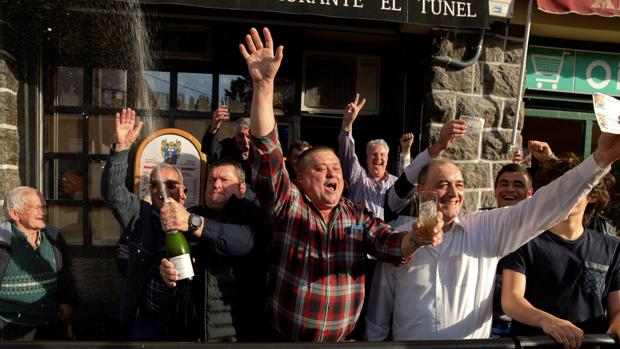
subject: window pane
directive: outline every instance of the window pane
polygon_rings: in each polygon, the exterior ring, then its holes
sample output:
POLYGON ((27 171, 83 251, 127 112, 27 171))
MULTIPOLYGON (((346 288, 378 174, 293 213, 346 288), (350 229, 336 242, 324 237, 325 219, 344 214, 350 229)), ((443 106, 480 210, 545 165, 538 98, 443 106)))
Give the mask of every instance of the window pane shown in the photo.
POLYGON ((51 199, 80 200, 84 199, 83 188, 85 172, 79 160, 67 159, 49 159, 46 164, 46 181, 44 190, 46 199, 51 199))
POLYGON ((46 117, 47 141, 46 151, 49 152, 74 153, 78 153, 82 152, 83 148, 82 115, 78 114, 69 114, 55 113, 46 117))
POLYGON ((113 108, 121 108, 127 105, 127 73, 125 70, 109 69, 93 69, 93 101, 95 106, 113 108))
POLYGON ((169 109, 170 91, 170 72, 146 71, 143 74, 143 79, 141 84, 139 80, 136 82, 137 100, 136 106, 138 109, 157 110, 164 110, 169 109))
POLYGON ((95 246, 105 246, 116 245, 121 234, 122 230, 121 226, 113 215, 110 209, 103 207, 93 207, 90 212, 92 231, 92 244, 95 246))
POLYGON ((103 169, 105 165, 105 161, 99 161, 95 162, 91 162, 89 165, 89 199, 94 200, 102 199, 100 187, 101 180, 101 176, 103 169))
POLYGON ((49 223, 58 226, 68 244, 73 245, 83 245, 83 207, 79 206, 48 206, 48 219, 49 223))
POLYGON ((114 142, 115 120, 114 116, 106 115, 95 115, 90 117, 89 126, 89 154, 109 154, 109 147, 114 142))
POLYGON ((54 105, 61 106, 79 106, 83 105, 83 83, 84 75, 83 68, 73 67, 65 67, 61 66, 57 68, 56 90, 55 95, 54 105))
POLYGON ((186 73, 178 73, 177 92, 177 109, 191 111, 211 111, 211 101, 213 97, 213 74, 186 73))
POLYGON ((202 138, 210 122, 210 119, 199 119, 177 118, 176 121, 176 127, 185 131, 189 133, 196 138, 199 143, 202 141, 202 138))
POLYGON ((228 105, 230 113, 248 114, 252 93, 252 83, 249 77, 238 75, 219 75, 219 95, 221 105, 228 105))
POLYGON ((277 115, 283 115, 290 111, 294 108, 295 88, 295 81, 291 79, 281 78, 277 78, 275 82, 273 102, 274 104, 274 113, 277 115))

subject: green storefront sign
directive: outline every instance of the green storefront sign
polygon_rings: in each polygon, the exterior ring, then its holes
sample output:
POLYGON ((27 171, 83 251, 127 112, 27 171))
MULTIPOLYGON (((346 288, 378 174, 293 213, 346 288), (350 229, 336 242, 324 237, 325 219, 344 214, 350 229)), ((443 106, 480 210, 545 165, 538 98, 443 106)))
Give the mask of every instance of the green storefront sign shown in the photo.
POLYGON ((584 51, 531 46, 528 51, 526 86, 528 89, 554 91, 589 94, 598 92, 610 95, 620 96, 620 54, 613 54, 589 51, 584 51))

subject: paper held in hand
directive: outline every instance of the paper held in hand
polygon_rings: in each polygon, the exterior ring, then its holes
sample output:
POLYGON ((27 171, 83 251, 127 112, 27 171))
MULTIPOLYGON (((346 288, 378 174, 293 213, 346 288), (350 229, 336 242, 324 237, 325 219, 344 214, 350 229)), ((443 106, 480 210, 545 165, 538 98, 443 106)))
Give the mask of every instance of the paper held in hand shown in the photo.
POLYGON ((600 128, 603 132, 616 134, 620 134, 620 101, 610 96, 599 93, 595 93, 593 96, 593 101, 594 109, 598 124, 600 128))

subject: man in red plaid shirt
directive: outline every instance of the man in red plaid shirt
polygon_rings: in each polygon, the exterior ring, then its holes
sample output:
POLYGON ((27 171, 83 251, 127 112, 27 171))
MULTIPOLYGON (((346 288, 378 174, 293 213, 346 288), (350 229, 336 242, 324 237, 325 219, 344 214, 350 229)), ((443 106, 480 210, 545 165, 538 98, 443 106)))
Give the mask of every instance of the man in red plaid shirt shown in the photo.
MULTIPOLYGON (((250 130, 252 135, 252 159, 254 184, 259 201, 270 213, 274 232, 271 240, 267 309, 267 314, 279 336, 290 340, 307 341, 343 341, 353 329, 361 311, 364 297, 364 275, 367 252, 381 260, 400 263, 413 254, 419 246, 420 230, 416 228, 414 233, 397 233, 360 205, 342 197, 344 183, 339 159, 331 148, 318 146, 305 151, 298 163, 297 185, 292 183, 284 166, 281 147, 277 137, 273 107, 274 80, 283 57, 283 46, 278 47, 275 53, 270 31, 264 28, 264 45, 257 30, 252 28, 250 34, 246 35, 246 46, 240 43, 240 50, 247 63, 253 84, 250 130)), ((441 242, 443 221, 439 213, 435 228, 436 234, 430 243, 437 244, 441 242)))

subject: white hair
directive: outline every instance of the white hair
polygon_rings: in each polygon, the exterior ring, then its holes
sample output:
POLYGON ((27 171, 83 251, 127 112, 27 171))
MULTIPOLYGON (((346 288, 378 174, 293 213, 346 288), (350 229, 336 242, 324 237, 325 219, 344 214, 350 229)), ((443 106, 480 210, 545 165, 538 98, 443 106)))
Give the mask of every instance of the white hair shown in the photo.
POLYGON ((367 156, 374 146, 375 147, 376 145, 380 145, 386 148, 386 154, 389 154, 389 147, 385 140, 381 139, 375 139, 370 141, 369 141, 366 146, 366 154, 367 156))
POLYGON ((26 186, 20 186, 8 191, 5 195, 3 209, 3 222, 10 221, 9 210, 14 209, 20 212, 24 210, 28 205, 25 194, 28 192, 35 192, 37 195, 42 196, 40 192, 33 188, 26 186))
POLYGON ((249 129, 250 127, 250 118, 245 117, 239 119, 235 122, 234 133, 236 135, 243 129, 249 129))

